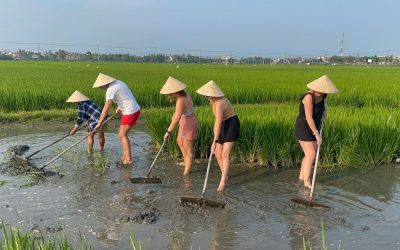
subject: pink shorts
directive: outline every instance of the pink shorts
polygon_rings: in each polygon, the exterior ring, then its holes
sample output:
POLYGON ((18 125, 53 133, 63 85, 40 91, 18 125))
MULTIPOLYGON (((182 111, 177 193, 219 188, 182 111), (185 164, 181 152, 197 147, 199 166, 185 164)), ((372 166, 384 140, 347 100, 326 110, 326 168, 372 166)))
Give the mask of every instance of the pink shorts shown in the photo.
POLYGON ((131 126, 131 127, 135 125, 138 118, 139 118, 140 114, 140 110, 132 114, 126 115, 122 115, 121 121, 120 125, 123 126, 128 125, 126 126, 131 126))
POLYGON ((186 116, 182 115, 180 120, 179 123, 179 128, 178 135, 180 138, 181 136, 183 140, 190 140, 188 141, 194 140, 197 138, 198 128, 198 122, 195 114, 193 113, 192 115, 186 116))

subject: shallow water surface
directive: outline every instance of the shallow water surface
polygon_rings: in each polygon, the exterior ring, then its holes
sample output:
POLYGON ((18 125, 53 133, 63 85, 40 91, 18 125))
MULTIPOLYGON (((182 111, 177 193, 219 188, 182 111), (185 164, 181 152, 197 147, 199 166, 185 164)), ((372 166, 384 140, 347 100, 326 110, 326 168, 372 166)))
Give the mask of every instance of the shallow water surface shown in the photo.
MULTIPOLYGON (((400 166, 382 166, 361 171, 349 170, 337 175, 324 173, 317 177, 316 200, 333 208, 332 210, 309 208, 292 204, 290 199, 294 197, 305 197, 309 194, 297 182, 298 170, 267 171, 263 168, 250 167, 238 164, 232 166, 227 191, 220 193, 215 192, 221 174, 214 163, 211 171, 206 198, 226 202, 226 208, 204 208, 179 204, 180 196, 200 196, 206 169, 206 162, 202 160, 194 165, 189 177, 182 177, 182 167, 174 164, 180 160, 161 157, 152 174, 162 179, 163 184, 131 184, 128 178, 144 176, 156 153, 149 136, 140 127, 131 133, 134 162, 133 166, 127 168, 117 165, 121 153, 119 140, 112 127, 106 135, 106 149, 102 157, 109 160, 109 167, 101 177, 87 156, 84 142, 48 167, 50 170, 63 173, 64 177, 52 176, 36 185, 23 187, 28 181, 27 176, 12 176, 0 175, 0 180, 7 181, 0 189, 0 217, 5 223, 28 229, 40 230, 51 235, 60 229, 74 238, 80 231, 96 249, 130 249, 130 233, 135 232, 135 238, 140 241, 144 249, 217 249, 301 249, 303 236, 309 246, 321 247, 321 217, 324 222, 326 239, 330 249, 338 249, 339 245, 346 249, 400 249, 400 240, 397 234, 400 230, 400 166), (145 212, 152 213, 154 221, 143 223, 126 221, 145 212)), ((32 152, 62 136, 63 125, 50 129, 37 128, 32 130, 21 126, 0 129, 0 161, 4 161, 4 151, 13 145, 26 144, 32 148, 27 153, 32 152)), ((32 163, 39 166, 83 136, 82 132, 33 157, 32 163)), ((101 156, 95 152, 94 160, 101 156)))

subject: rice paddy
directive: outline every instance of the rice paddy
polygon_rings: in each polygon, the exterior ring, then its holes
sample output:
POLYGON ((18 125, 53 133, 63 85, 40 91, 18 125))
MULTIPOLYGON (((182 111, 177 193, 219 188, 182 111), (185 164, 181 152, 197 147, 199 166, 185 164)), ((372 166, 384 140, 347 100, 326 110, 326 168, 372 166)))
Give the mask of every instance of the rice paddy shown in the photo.
MULTIPOLYGON (((339 66, 257 65, 195 65, 153 64, 57 62, 0 62, 0 118, 3 122, 42 117, 49 119, 74 119, 74 106, 65 102, 67 98, 74 90, 78 89, 98 103, 103 104, 104 92, 91 87, 98 73, 102 72, 114 76, 128 84, 144 111, 148 128, 155 141, 159 143, 167 127, 172 115, 172 106, 165 97, 159 94, 159 90, 170 74, 188 84, 188 92, 192 94, 200 123, 199 135, 195 147, 196 157, 206 157, 212 138, 212 129, 213 116, 205 98, 195 94, 195 90, 210 79, 216 80, 235 107, 241 122, 241 137, 234 154, 238 161, 275 167, 284 166, 297 166, 302 156, 301 150, 294 138, 294 123, 297 113, 299 98, 306 90, 305 84, 327 73, 339 89, 340 93, 328 97, 329 113, 324 132, 324 145, 321 154, 323 165, 331 167, 342 166, 362 166, 394 161, 400 141, 398 133, 400 117, 396 112, 400 105, 398 94, 400 90, 399 79, 400 67, 339 66), (63 116, 56 110, 65 110, 63 116)), ((177 135, 173 134, 167 146, 167 152, 173 156, 178 156, 179 151, 174 141, 177 135)))
POLYGON ((400 104, 397 94, 400 90, 399 79, 400 68, 396 67, 328 66, 322 66, 234 65, 182 65, 178 68, 173 64, 92 63, 70 62, 0 62, 0 111, 10 112, 75 108, 65 101, 74 90, 78 89, 96 101, 102 102, 105 94, 97 89, 92 89, 92 85, 97 76, 101 72, 114 76, 127 83, 143 108, 156 107, 164 107, 169 104, 165 97, 160 95, 159 91, 170 74, 188 84, 188 90, 192 95, 197 106, 206 104, 205 99, 195 94, 196 89, 211 79, 215 80, 234 104, 278 103, 297 103, 300 96, 305 92, 305 84, 327 73, 340 90, 340 94, 330 97, 329 101, 330 105, 339 106, 364 107, 383 107, 398 108, 400 104))
MULTIPOLYGON (((321 161, 326 167, 349 166, 363 166, 379 164, 385 162, 392 162, 396 156, 397 149, 400 143, 399 128, 400 116, 394 109, 332 107, 329 112, 329 118, 325 121, 323 150, 321 152, 321 161)), ((294 137, 294 122, 296 118, 297 107, 290 105, 241 105, 235 107, 241 122, 241 133, 239 141, 232 154, 238 161, 269 166, 276 168, 282 166, 286 167, 295 166, 299 163, 303 156, 301 149, 294 137)), ((204 158, 208 152, 213 138, 212 130, 213 126, 213 117, 210 107, 201 107, 196 110, 198 118, 201 123, 199 127, 199 135, 195 145, 195 156, 204 158)), ((152 137, 160 144, 173 111, 169 109, 155 109, 145 114, 152 137)), ((176 130, 166 146, 170 154, 175 157, 180 153, 175 142, 176 130)))

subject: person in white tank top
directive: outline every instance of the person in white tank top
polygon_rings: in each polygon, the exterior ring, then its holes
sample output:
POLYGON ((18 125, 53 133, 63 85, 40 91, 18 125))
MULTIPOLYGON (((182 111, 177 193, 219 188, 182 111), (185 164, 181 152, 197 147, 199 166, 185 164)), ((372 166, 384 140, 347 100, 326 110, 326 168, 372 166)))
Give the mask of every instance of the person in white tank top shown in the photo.
POLYGON ((111 107, 113 102, 117 104, 116 113, 121 113, 122 115, 120 126, 118 134, 120 138, 122 146, 122 152, 123 150, 121 161, 123 165, 129 165, 133 163, 131 155, 131 144, 129 139, 128 134, 131 129, 135 124, 140 115, 140 107, 137 102, 132 93, 126 84, 121 81, 106 75, 100 73, 93 87, 94 88, 99 87, 106 91, 106 100, 98 124, 95 128, 100 128, 102 124, 106 118, 111 107))

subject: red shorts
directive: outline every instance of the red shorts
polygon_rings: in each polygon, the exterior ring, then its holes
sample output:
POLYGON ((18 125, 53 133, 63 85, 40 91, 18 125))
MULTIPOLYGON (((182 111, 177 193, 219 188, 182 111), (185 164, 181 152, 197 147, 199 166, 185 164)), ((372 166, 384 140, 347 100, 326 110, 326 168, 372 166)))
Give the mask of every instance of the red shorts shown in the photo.
POLYGON ((128 125, 126 126, 131 126, 131 127, 135 125, 138 118, 139 118, 140 114, 140 110, 132 114, 126 115, 122 115, 121 121, 120 125, 123 126, 128 125))

